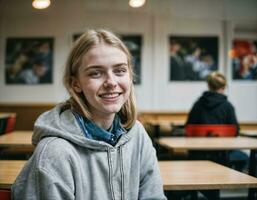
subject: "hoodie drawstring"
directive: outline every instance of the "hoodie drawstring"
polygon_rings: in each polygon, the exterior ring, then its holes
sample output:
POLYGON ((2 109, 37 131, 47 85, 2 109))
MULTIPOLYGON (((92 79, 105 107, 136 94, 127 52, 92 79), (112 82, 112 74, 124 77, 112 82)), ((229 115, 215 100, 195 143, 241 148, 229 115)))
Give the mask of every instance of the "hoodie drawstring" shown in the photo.
POLYGON ((111 159, 111 155, 110 150, 111 149, 107 148, 108 166, 109 164, 109 182, 112 198, 114 200, 115 200, 114 192, 113 187, 112 181, 113 173, 111 159))
POLYGON ((119 159, 121 164, 120 167, 121 181, 121 200, 124 200, 125 199, 124 195, 125 197, 124 182, 124 173, 123 158, 122 149, 123 148, 119 147, 119 155, 120 159, 119 159))

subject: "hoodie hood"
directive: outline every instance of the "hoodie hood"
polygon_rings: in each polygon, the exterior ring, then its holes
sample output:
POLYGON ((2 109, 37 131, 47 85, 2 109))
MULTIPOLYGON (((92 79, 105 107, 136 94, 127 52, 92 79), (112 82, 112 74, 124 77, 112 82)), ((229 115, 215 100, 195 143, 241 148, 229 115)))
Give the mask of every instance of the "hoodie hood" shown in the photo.
POLYGON ((215 108, 224 103, 227 101, 227 97, 224 95, 216 92, 206 91, 206 93, 205 91, 201 97, 200 96, 199 103, 205 107, 210 109, 215 107, 215 108))
MULTIPOLYGON (((61 104, 51 110, 46 112, 39 116, 35 123, 33 136, 32 139, 32 143, 36 146, 40 141, 42 139, 46 137, 59 137, 69 141, 80 146, 92 149, 105 150, 109 148, 114 148, 110 144, 100 141, 92 140, 85 137, 71 110, 69 109, 63 110, 61 104)), ((116 147, 122 145, 128 141, 129 141, 133 133, 132 129, 134 129, 137 124, 135 124, 127 133, 123 135, 115 146, 116 147)))

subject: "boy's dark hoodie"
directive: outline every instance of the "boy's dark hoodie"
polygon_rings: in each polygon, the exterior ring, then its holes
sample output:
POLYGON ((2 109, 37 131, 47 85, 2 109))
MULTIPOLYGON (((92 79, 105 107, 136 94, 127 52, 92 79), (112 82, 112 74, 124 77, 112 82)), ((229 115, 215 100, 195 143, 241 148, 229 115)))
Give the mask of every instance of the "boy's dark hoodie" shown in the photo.
POLYGON ((223 94, 215 92, 207 91, 202 94, 202 95, 195 103, 192 109, 189 114, 187 122, 187 124, 235 124, 239 128, 233 105, 228 101, 226 96, 223 94))

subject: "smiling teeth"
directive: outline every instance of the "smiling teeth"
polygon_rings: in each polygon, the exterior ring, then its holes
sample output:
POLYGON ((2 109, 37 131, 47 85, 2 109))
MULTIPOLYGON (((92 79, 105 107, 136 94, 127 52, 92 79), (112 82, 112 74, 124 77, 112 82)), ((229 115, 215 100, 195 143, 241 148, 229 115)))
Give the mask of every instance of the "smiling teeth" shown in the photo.
POLYGON ((109 94, 104 94, 100 95, 101 97, 106 98, 114 98, 119 96, 119 93, 107 93, 109 94))

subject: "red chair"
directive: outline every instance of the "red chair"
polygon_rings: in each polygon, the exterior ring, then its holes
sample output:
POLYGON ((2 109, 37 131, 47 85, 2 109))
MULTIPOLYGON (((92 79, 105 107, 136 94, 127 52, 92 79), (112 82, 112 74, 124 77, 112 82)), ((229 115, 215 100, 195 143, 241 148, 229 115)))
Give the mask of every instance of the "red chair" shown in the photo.
POLYGON ((185 126, 185 136, 194 137, 194 136, 199 137, 235 137, 237 134, 237 128, 235 125, 229 124, 221 124, 223 125, 217 124, 189 124, 185 126))
POLYGON ((16 114, 11 115, 10 117, 8 117, 6 126, 5 131, 5 133, 9 133, 13 131, 15 126, 16 120, 16 114))
POLYGON ((11 191, 9 190, 0 190, 0 200, 11 200, 11 191))

